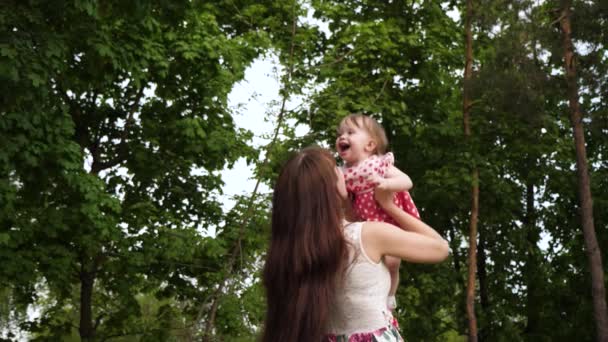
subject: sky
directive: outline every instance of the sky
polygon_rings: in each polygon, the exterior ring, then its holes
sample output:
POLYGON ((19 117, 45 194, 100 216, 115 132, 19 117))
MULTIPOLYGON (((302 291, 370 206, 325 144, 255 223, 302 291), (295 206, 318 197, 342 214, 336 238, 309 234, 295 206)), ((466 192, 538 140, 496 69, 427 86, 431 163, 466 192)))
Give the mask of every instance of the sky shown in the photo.
MULTIPOLYGON (((278 103, 281 99, 279 95, 280 85, 279 79, 283 69, 275 54, 269 53, 266 55, 258 58, 246 69, 244 79, 235 85, 228 97, 228 102, 233 114, 233 118, 237 127, 247 129, 253 132, 255 136, 252 142, 255 147, 267 144, 269 140, 262 137, 273 132, 276 123, 272 120, 280 109, 278 103)), ((223 208, 226 212, 231 209, 236 202, 231 198, 236 195, 250 195, 254 189, 256 181, 253 172, 253 166, 247 165, 244 159, 240 159, 230 168, 224 168, 221 173, 224 184, 222 188, 223 194, 221 198, 223 208)), ((307 17, 302 19, 307 22, 317 26, 327 35, 331 35, 327 24, 312 18, 312 11, 309 11, 307 17)), ((540 247, 546 251, 551 237, 543 231, 540 247)), ((447 14, 455 21, 460 21, 460 13, 455 9, 450 9, 447 14)), ((287 110, 298 106, 302 103, 296 98, 287 103, 287 110)), ((262 182, 258 188, 259 193, 268 193, 272 190, 262 182)), ((295 134, 305 134, 308 127, 301 127, 295 134)), ((212 227, 206 234, 215 235, 215 231, 212 227)))
MULTIPOLYGON (((228 104, 233 113, 233 118, 237 127, 247 129, 254 133, 253 145, 257 147, 269 143, 268 139, 263 138, 262 135, 268 135, 273 131, 274 125, 267 117, 267 111, 275 107, 271 103, 278 100, 280 86, 279 77, 281 68, 275 55, 268 55, 257 59, 246 69, 244 79, 235 85, 228 97, 228 104)), ((221 200, 224 212, 234 207, 235 201, 231 199, 236 195, 250 194, 254 189, 256 181, 254 177, 252 165, 248 165, 242 157, 231 168, 225 167, 221 173, 224 184, 222 188, 223 195, 221 200)), ((270 191, 267 185, 261 182, 258 191, 263 194, 270 191)), ((207 234, 215 235, 212 228, 207 234)))
MULTIPOLYGON (((273 132, 276 123, 271 119, 278 114, 280 108, 279 103, 281 99, 279 93, 281 85, 279 80, 283 69, 278 60, 277 55, 270 52, 263 56, 258 58, 246 69, 244 79, 235 85, 228 97, 229 105, 233 112, 233 118, 237 127, 247 129, 253 132, 255 136, 252 142, 255 147, 267 144, 269 140, 262 137, 273 132)), ((235 195, 249 194, 253 191, 256 181, 253 174, 253 167, 246 165, 245 159, 241 159, 231 168, 225 168, 222 172, 222 178, 225 184, 222 188, 224 194, 222 198, 224 210, 229 210, 235 203, 231 198, 235 195)), ((330 35, 328 23, 313 18, 313 9, 308 9, 307 16, 299 19, 309 24, 317 26, 326 36, 330 35)), ((302 104, 301 98, 290 98, 286 105, 286 110, 292 109, 302 104)), ((308 127, 302 125, 297 127, 295 133, 300 136, 308 132, 308 127)), ((258 191, 266 194, 272 190, 262 183, 258 191)))
MULTIPOLYGON (((279 80, 283 69, 275 54, 270 53, 258 58, 246 69, 244 79, 235 85, 228 97, 228 104, 233 114, 233 118, 237 127, 247 129, 255 133, 251 144, 256 147, 267 145, 271 141, 263 136, 272 136, 276 127, 276 118, 280 110, 281 98, 279 92, 281 85, 279 80)), ((243 157, 236 162, 232 168, 225 167, 221 173, 224 183, 222 201, 224 210, 229 210, 236 204, 231 198, 236 195, 251 194, 256 184, 252 165, 247 165, 243 157)), ((287 100, 285 111, 288 111, 302 104, 302 100, 299 96, 287 100)), ((307 133, 309 129, 306 125, 300 124, 295 129, 296 136, 301 136, 307 133)), ((261 183, 258 192, 267 194, 271 191, 266 184, 261 183)))
MULTIPOLYGON (((256 59, 246 71, 244 79, 235 85, 228 97, 229 106, 234 113, 233 118, 237 127, 247 129, 254 133, 253 145, 257 147, 268 143, 268 139, 263 139, 262 135, 271 133, 274 128, 274 123, 267 119, 266 111, 274 109, 273 102, 278 100, 280 86, 279 77, 281 68, 275 55, 270 55, 256 59)), ((223 204, 224 210, 229 210, 235 203, 231 198, 235 195, 249 194, 253 191, 256 181, 253 175, 253 166, 248 166, 242 157, 234 164, 233 168, 225 168, 222 172, 222 178, 225 184, 222 188, 223 192, 223 204)), ((263 193, 271 191, 263 182, 258 190, 263 193)))
MULTIPOLYGON (((253 143, 255 147, 269 143, 267 139, 261 137, 265 134, 269 134, 273 131, 275 123, 268 119, 268 111, 274 111, 275 117, 279 110, 276 102, 280 101, 279 91, 280 87, 280 74, 282 68, 276 55, 270 53, 257 59, 246 69, 244 80, 235 85, 228 97, 229 105, 234 114, 233 118, 237 127, 247 129, 253 132, 255 136, 253 143)), ((225 168, 222 172, 222 178, 224 182, 222 200, 224 210, 229 210, 235 203, 231 198, 235 195, 249 194, 253 191, 256 181, 253 174, 253 168, 247 165, 244 159, 240 159, 232 168, 225 168)), ((309 24, 316 25, 327 37, 331 34, 327 23, 313 18, 313 11, 309 10, 306 17, 300 19, 309 24)), ((448 14, 455 22, 460 19, 459 13, 456 9, 448 10, 448 14)), ((288 110, 302 104, 298 99, 292 99, 287 104, 288 110)), ((302 135, 306 133, 308 127, 298 127, 295 134, 302 135)), ((265 184, 260 184, 259 192, 264 193, 271 192, 265 184)))

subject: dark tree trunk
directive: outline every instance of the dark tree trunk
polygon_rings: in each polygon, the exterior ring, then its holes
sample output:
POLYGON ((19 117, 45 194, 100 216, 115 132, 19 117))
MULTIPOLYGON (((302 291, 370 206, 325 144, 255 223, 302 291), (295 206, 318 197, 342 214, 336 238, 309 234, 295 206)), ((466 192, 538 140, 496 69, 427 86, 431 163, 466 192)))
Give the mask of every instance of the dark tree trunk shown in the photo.
POLYGON ((459 284, 463 284, 463 279, 461 276, 461 272, 462 268, 461 265, 461 259, 462 257, 459 252, 458 249, 459 246, 454 227, 448 222, 447 225, 449 226, 448 233, 450 237, 450 241, 452 242, 451 251, 453 257, 452 258, 454 265, 454 269, 457 276, 459 284))
POLYGON ((479 193, 478 178, 478 171, 476 167, 473 171, 473 176, 471 213, 469 231, 468 279, 467 284, 467 299, 466 303, 467 311, 467 315, 469 322, 469 342, 477 342, 477 320, 475 310, 476 276, 477 244, 477 234, 478 204, 479 193))
POLYGON ((93 272, 81 271, 80 276, 81 285, 80 298, 80 319, 79 330, 81 341, 93 341, 95 333, 95 328, 93 324, 92 307, 93 288, 95 279, 93 272))
POLYGON ((581 217, 583 232, 587 255, 589 260, 591 274, 593 306, 598 341, 608 342, 608 317, 601 252, 596 237, 593 218, 592 200, 586 153, 582 116, 580 109, 575 58, 571 34, 571 0, 562 0, 561 4, 560 23, 562 33, 564 56, 564 62, 568 92, 570 116, 575 141, 576 161, 579 185, 578 191, 579 195, 581 217))
MULTIPOLYGON (((478 185, 479 174, 476 166, 472 164, 471 210, 469 232, 468 271, 466 306, 469 330, 469 342, 476 342, 478 333, 477 330, 477 321, 475 311, 476 266, 478 205, 479 195, 479 183, 478 185)), ((466 4, 465 23, 465 61, 463 99, 463 119, 465 139, 470 142, 471 131, 470 124, 470 112, 472 104, 471 88, 472 74, 472 65, 473 59, 471 21, 472 23, 472 0, 467 0, 466 4)))
MULTIPOLYGON (((452 258, 454 267, 456 287, 458 285, 458 292, 466 293, 467 282, 466 277, 463 277, 463 266, 466 261, 466 255, 461 255, 459 251, 460 241, 456 234, 455 227, 449 222, 444 223, 449 227, 448 232, 450 238, 452 258)), ((457 331, 466 331, 467 327, 466 310, 466 298, 460 295, 454 303, 458 318, 457 321, 457 331)))

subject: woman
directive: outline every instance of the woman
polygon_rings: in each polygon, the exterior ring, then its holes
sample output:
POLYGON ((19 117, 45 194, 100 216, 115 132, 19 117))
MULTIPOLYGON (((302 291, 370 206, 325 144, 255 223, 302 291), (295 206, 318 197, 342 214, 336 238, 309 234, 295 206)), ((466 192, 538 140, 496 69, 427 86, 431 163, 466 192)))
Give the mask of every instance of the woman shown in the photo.
POLYGON ((263 338, 263 342, 294 341, 333 341, 337 340, 378 341, 401 341, 390 311, 385 307, 390 286, 390 275, 382 260, 384 256, 394 256, 410 262, 435 263, 444 260, 448 254, 448 243, 429 226, 399 209, 392 201, 392 193, 377 191, 376 199, 385 211, 394 218, 405 231, 383 222, 363 222, 350 223, 345 220, 345 207, 348 202, 343 174, 336 168, 335 160, 328 151, 320 148, 307 148, 293 156, 283 167, 274 188, 271 241, 263 274, 268 306, 263 338))

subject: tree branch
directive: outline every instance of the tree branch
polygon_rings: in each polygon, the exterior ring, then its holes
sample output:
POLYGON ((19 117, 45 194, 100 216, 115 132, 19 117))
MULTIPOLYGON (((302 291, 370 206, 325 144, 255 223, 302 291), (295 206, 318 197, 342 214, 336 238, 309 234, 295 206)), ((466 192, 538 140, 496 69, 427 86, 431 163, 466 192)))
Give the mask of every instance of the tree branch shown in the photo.
POLYGON ((77 101, 73 100, 67 95, 67 92, 60 84, 59 80, 55 80, 56 91, 60 97, 65 103, 69 108, 69 113, 75 125, 75 134, 74 139, 80 146, 83 151, 89 144, 89 133, 87 128, 82 121, 82 110, 79 105, 77 101))
POLYGON ((389 79, 388 77, 384 82, 382 87, 378 94, 377 95, 372 103, 373 104, 381 97, 388 83, 389 79))
POLYGON ((121 140, 118 145, 116 153, 114 157, 108 160, 104 161, 99 160, 94 158, 93 165, 91 169, 91 173, 97 173, 102 170, 110 168, 123 162, 127 158, 128 152, 127 140, 129 131, 134 122, 134 115, 138 107, 140 101, 143 96, 144 88, 145 87, 141 87, 138 92, 132 104, 128 111, 127 116, 123 130, 121 133, 121 140))
MULTIPOLYGON (((241 242, 243 239, 245 228, 252 213, 253 209, 253 205, 262 179, 258 178, 256 184, 248 202, 247 211, 241 221, 238 240, 232 250, 226 269, 226 275, 212 296, 211 308, 208 314, 203 337, 203 341, 210 341, 220 297, 227 282, 234 269, 237 258, 242 253, 241 246, 241 242)), ((288 89, 288 83, 291 82, 294 65, 293 59, 295 47, 295 39, 297 24, 297 17, 295 11, 295 3, 294 1, 293 12, 293 17, 289 58, 289 66, 284 89, 288 89)), ((286 103, 288 99, 288 92, 284 92, 280 111, 278 116, 277 123, 273 137, 265 150, 271 151, 277 139, 284 121, 286 103)), ((206 300, 201 306, 197 318, 196 322, 200 322, 206 304, 206 300)), ((269 158, 265 158, 262 165, 263 170, 269 162, 269 158)))

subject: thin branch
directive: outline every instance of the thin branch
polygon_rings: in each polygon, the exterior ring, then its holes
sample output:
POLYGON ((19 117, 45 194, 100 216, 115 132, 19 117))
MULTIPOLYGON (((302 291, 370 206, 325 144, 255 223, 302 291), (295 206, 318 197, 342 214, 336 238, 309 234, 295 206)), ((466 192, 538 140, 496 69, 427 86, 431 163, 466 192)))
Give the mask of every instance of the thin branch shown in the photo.
POLYGON ((82 122, 82 111, 77 101, 72 99, 68 96, 67 92, 60 84, 59 80, 55 80, 56 91, 60 97, 65 103, 69 108, 69 113, 75 125, 75 140, 80 146, 82 150, 88 147, 89 143, 89 134, 87 129, 82 122))
POLYGON ((332 61, 318 65, 316 68, 319 69, 323 67, 329 66, 342 62, 344 59, 355 51, 355 48, 353 48, 341 56, 332 61))
POLYGON ((565 15, 567 14, 563 13, 558 18, 550 23, 549 26, 552 26, 558 23, 567 16, 565 15))
MULTIPOLYGON (((173 261, 167 260, 161 261, 156 261, 156 264, 165 265, 171 265, 188 267, 216 272, 217 268, 211 266, 207 266, 199 264, 182 262, 173 261)), ((116 252, 107 252, 103 254, 110 257, 123 258, 127 258, 130 256, 116 252)), ((149 267, 144 265, 145 266, 139 266, 146 269, 149 267)), ((198 259, 202 263, 204 260, 198 259)))
POLYGON ((101 152, 100 145, 101 133, 104 127, 104 122, 105 121, 101 120, 98 128, 93 139, 90 143, 88 148, 91 154, 93 160, 92 162, 91 173, 98 174, 98 166, 100 162, 101 152))
POLYGON ((116 155, 112 158, 104 162, 94 160, 92 168, 90 173, 97 173, 102 170, 107 169, 119 164, 125 160, 128 152, 127 143, 128 133, 135 120, 134 119, 134 115, 138 107, 140 101, 143 96, 144 88, 145 87, 141 87, 138 92, 134 101, 128 111, 126 120, 125 125, 121 134, 121 140, 117 148, 116 155))
MULTIPOLYGON (((253 205, 262 179, 258 178, 256 184, 248 202, 247 211, 241 221, 238 240, 233 249, 226 267, 226 275, 212 296, 212 301, 211 308, 207 316, 207 320, 203 337, 203 341, 210 341, 211 336, 211 332, 213 328, 220 297, 228 279, 233 271, 238 255, 242 253, 241 246, 241 242, 243 239, 245 228, 253 211, 253 205)), ((290 83, 294 66, 293 58, 295 47, 295 37, 297 25, 297 17, 295 11, 295 3, 294 1, 293 12, 293 17, 291 37, 291 42, 289 56, 289 67, 284 88, 288 88, 288 84, 290 83)), ((277 139, 284 120, 286 103, 288 99, 288 92, 283 93, 281 108, 278 117, 276 126, 273 138, 267 146, 266 150, 271 151, 277 139)), ((206 304, 206 300, 201 305, 196 321, 200 322, 206 304)), ((266 158, 262 165, 262 170, 269 162, 269 158, 266 158)))
POLYGON ((96 89, 94 89, 94 90, 90 97, 90 103, 91 107, 95 107, 95 102, 97 98, 99 95, 99 91, 96 89))
POLYGON ((92 272, 94 276, 95 276, 100 269, 101 264, 103 264, 107 259, 107 255, 104 253, 99 253, 94 257, 93 261, 93 265, 92 272))
POLYGON ((377 95, 372 103, 372 105, 376 103, 376 102, 382 95, 388 83, 389 79, 388 77, 384 82, 382 87, 378 94, 377 95))
POLYGON ((106 316, 104 315, 106 314, 102 313, 95 319, 95 321, 93 329, 96 330, 97 330, 98 327, 101 322, 102 318, 106 316))
POLYGON ((55 81, 55 84, 58 95, 63 99, 65 103, 69 106, 73 105, 73 100, 70 98, 69 97, 67 93, 63 88, 58 81, 55 81))

